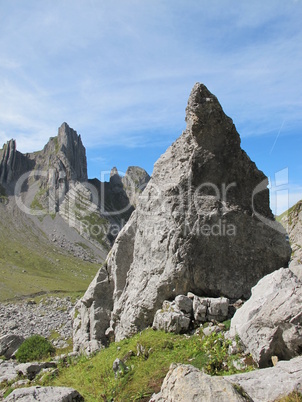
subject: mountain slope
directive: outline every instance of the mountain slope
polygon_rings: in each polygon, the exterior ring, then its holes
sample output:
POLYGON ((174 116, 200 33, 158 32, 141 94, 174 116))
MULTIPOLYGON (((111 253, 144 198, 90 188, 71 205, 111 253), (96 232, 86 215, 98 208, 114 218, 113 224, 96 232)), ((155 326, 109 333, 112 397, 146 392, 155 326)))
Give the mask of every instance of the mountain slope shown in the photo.
POLYGON ((291 265, 297 265, 302 264, 302 199, 293 206, 287 211, 280 215, 277 219, 283 226, 287 230, 291 244, 292 250, 292 260, 291 265))
POLYGON ((105 259, 115 238, 134 210, 134 205, 128 200, 135 199, 149 179, 149 175, 141 168, 131 167, 125 185, 116 168, 112 169, 112 176, 109 183, 102 183, 96 179, 88 181, 87 170, 86 151, 79 134, 64 122, 58 130, 58 136, 50 138, 43 150, 25 155, 16 150, 16 140, 9 140, 0 151, 0 300, 42 292, 57 291, 70 292, 74 291, 83 293, 97 270, 105 259))
POLYGON ((65 250, 57 244, 48 239, 46 234, 33 223, 32 220, 20 212, 17 208, 10 205, 5 207, 0 202, 0 272, 1 276, 0 287, 0 301, 21 297, 30 296, 41 292, 46 293, 50 292, 75 293, 83 293, 100 265, 97 261, 99 258, 93 255, 79 235, 79 249, 83 247, 83 254, 86 253, 86 259, 90 255, 91 262, 75 257, 74 252, 65 250))

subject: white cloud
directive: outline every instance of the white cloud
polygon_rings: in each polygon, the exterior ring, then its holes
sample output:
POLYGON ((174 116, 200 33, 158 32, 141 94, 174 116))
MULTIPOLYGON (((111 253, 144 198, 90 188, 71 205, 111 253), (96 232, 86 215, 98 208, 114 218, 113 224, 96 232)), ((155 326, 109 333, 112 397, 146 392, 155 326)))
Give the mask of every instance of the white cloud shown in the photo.
POLYGON ((66 121, 81 134, 86 146, 106 146, 115 142, 124 147, 147 147, 151 144, 165 144, 178 135, 184 127, 184 111, 190 90, 196 80, 202 81, 217 95, 227 113, 232 117, 242 136, 276 133, 285 119, 284 132, 301 125, 302 92, 299 84, 302 67, 301 49, 302 37, 299 14, 301 10, 300 4, 288 4, 278 1, 240 3, 228 0, 223 8, 217 0, 211 3, 203 1, 122 1, 110 2, 65 0, 57 3, 52 1, 19 3, 15 7, 9 2, 2 4, 7 16, 0 28, 0 50, 3 57, 0 61, 0 128, 6 139, 18 135, 19 148, 24 152, 32 150, 45 144, 49 137, 55 135, 61 123, 66 121))

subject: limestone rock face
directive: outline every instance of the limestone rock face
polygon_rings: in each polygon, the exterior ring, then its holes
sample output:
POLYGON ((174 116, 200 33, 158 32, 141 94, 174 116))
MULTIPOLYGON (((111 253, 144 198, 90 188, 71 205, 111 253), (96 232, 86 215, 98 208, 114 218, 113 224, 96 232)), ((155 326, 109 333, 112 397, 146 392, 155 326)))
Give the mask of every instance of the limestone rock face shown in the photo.
POLYGON ((302 357, 300 356, 288 361, 279 361, 275 367, 267 368, 253 371, 245 373, 227 376, 223 378, 230 383, 242 387, 243 389, 249 396, 253 402, 274 402, 287 395, 295 391, 302 393, 302 384, 301 380, 302 376, 302 357))
POLYGON ((32 402, 36 401, 43 402, 48 402, 52 401, 61 402, 81 402, 85 399, 75 390, 71 388, 63 387, 47 387, 33 386, 35 387, 24 388, 20 388, 13 391, 4 401, 7 402, 32 402))
POLYGON ((212 377, 204 373, 190 365, 177 364, 179 365, 172 364, 164 380, 160 393, 152 396, 149 402, 181 402, 185 401, 190 402, 242 402, 247 400, 240 395, 231 384, 221 377, 212 377))
POLYGON ((290 269, 281 269, 263 277, 252 290, 252 296, 241 308, 237 310, 231 322, 230 334, 231 338, 238 334, 243 344, 251 354, 260 367, 272 366, 271 356, 278 356, 279 360, 288 360, 300 354, 302 350, 302 282, 292 273, 290 269))
POLYGON ((173 307, 173 305, 166 300, 163 304, 163 309, 157 311, 155 315, 152 327, 156 330, 162 330, 166 332, 171 332, 179 334, 187 332, 189 328, 190 322, 190 313, 186 314, 182 311, 176 308, 175 303, 173 307))
MULTIPOLYGON (((280 221, 281 223, 286 229, 288 233, 291 244, 292 250, 293 251, 291 260, 290 267, 294 267, 302 264, 302 200, 300 200, 284 214, 280 221)), ((300 273, 301 275, 301 268, 300 273)))
POLYGON ((16 141, 12 139, 5 144, 0 152, 0 183, 9 185, 20 177, 24 173, 32 169, 34 165, 33 161, 25 155, 17 151, 16 146, 16 141))
POLYGON ((139 196, 145 188, 150 180, 150 176, 144 169, 137 166, 129 166, 124 177, 122 179, 123 185, 131 204, 136 206, 138 201, 139 196))
MULTIPOLYGON (((266 176, 261 172, 240 147, 240 139, 232 120, 225 115, 216 97, 203 84, 195 84, 191 93, 186 111, 187 129, 157 161, 150 181, 138 200, 137 207, 127 224, 120 233, 107 260, 107 269, 113 291, 113 308, 110 327, 114 330, 117 341, 151 325, 156 311, 160 308, 164 300, 173 300, 177 295, 192 292, 199 296, 238 298, 248 298, 252 287, 265 275, 283 266, 287 266, 291 252, 282 226, 275 222, 269 206, 269 196, 266 176)), ((95 291, 96 302, 101 303, 102 294, 95 291)))
POLYGON ((0 356, 4 356, 5 358, 10 359, 15 353, 24 341, 25 339, 21 336, 13 334, 9 334, 0 337, 0 356))
POLYGON ((81 136, 76 133, 76 131, 69 127, 67 123, 63 123, 58 131, 58 143, 59 151, 66 157, 64 158, 68 163, 67 176, 68 178, 80 181, 86 181, 88 177, 87 176, 87 168, 86 151, 84 146, 81 140, 81 136))

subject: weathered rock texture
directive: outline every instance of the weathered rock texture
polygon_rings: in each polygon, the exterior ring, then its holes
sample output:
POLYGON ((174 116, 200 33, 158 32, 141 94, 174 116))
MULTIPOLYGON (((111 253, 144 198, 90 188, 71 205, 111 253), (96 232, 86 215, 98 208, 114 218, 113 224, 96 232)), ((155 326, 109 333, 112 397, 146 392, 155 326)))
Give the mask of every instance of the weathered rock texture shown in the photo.
POLYGON ((83 181, 87 179, 87 165, 85 148, 82 143, 80 135, 77 134, 76 131, 69 127, 67 123, 63 123, 58 130, 58 137, 52 137, 42 151, 25 154, 20 153, 16 148, 16 140, 9 140, 0 151, 0 182, 4 184, 9 184, 18 180, 21 175, 32 170, 50 170, 49 175, 49 181, 53 180, 57 187, 64 181, 75 180, 83 181))
POLYGON ((5 184, 3 183, 9 184, 16 180, 24 173, 30 170, 34 167, 34 161, 29 158, 28 155, 24 155, 16 150, 16 141, 12 139, 5 144, 4 143, 3 149, 0 149, 0 183, 5 184))
MULTIPOLYGON (((88 294, 93 294, 88 307, 84 299, 80 309, 83 322, 77 324, 77 340, 81 339, 80 332, 85 333, 92 340, 101 340, 105 334, 100 332, 87 334, 86 325, 95 327, 109 320, 108 314, 102 315, 92 313, 96 306, 102 307, 103 291, 107 296, 110 288, 114 289, 110 300, 106 295, 106 306, 113 305, 110 324, 118 341, 152 324, 154 314, 165 300, 173 300, 176 296, 190 291, 199 296, 226 297, 232 298, 249 297, 251 288, 265 275, 283 266, 287 266, 290 256, 290 246, 286 241, 282 226, 275 222, 269 206, 269 196, 266 176, 261 172, 240 147, 240 139, 232 120, 225 115, 216 97, 203 84, 196 84, 191 93, 186 111, 187 129, 155 164, 151 180, 138 200, 137 207, 127 224, 119 235, 107 259, 106 266, 107 277, 100 282, 95 280, 88 290, 88 294)), ((76 343, 75 348, 85 348, 84 343, 76 343)))
POLYGON ((247 400, 239 394, 231 384, 221 377, 212 377, 202 372, 196 368, 190 365, 172 364, 164 380, 160 393, 152 396, 149 402, 234 402, 242 402, 247 400))
POLYGON ((230 383, 242 387, 252 400, 254 402, 275 402, 280 398, 288 395, 295 391, 302 393, 302 357, 300 356, 288 361, 279 361, 275 367, 263 369, 236 375, 226 376, 223 378, 230 383))
MULTIPOLYGON (((9 382, 14 380, 18 377, 18 373, 17 373, 15 368, 17 364, 16 362, 12 360, 8 361, 2 360, 0 358, 0 384, 4 382, 9 382)), ((0 393, 0 397, 1 399, 1 395, 0 393)))
POLYGON ((16 389, 3 401, 8 402, 37 402, 35 401, 44 402, 48 402, 52 401, 59 402, 81 402, 85 399, 75 390, 71 388, 63 387, 42 387, 37 386, 33 387, 16 389))
POLYGON ((228 317, 229 300, 223 297, 219 298, 205 298, 199 297, 190 292, 188 296, 178 295, 173 302, 164 301, 161 309, 157 310, 152 325, 153 329, 158 330, 164 330, 165 332, 184 333, 188 331, 190 327, 192 328, 200 326, 200 324, 209 321, 225 321, 228 317))
POLYGON ((293 253, 292 254, 292 260, 290 266, 294 267, 302 264, 302 199, 292 207, 282 216, 280 221, 287 231, 289 236, 293 253))
POLYGON ((193 402, 197 401, 214 402, 218 401, 225 402, 235 401, 274 402, 285 396, 295 391, 302 392, 302 357, 298 357, 288 361, 279 361, 275 367, 263 369, 245 373, 221 377, 212 377, 205 374, 191 365, 172 364, 165 378, 159 393, 151 397, 150 402, 193 402), (240 388, 240 394, 237 392, 240 388))
POLYGON ((139 167, 135 166, 129 166, 124 177, 122 178, 122 182, 124 186, 126 192, 131 204, 135 206, 138 202, 138 198, 141 193, 145 188, 150 180, 150 177, 147 172, 143 169, 139 167))
POLYGON ((302 353, 302 282, 288 269, 283 268, 263 278, 258 283, 252 290, 252 296, 235 314, 231 322, 230 334, 231 338, 238 334, 243 344, 253 357, 260 367, 272 366, 272 356, 278 356, 279 360, 288 360, 302 353))
MULTIPOLYGON (((23 336, 11 334, 2 336, 0 331, 0 356, 4 356, 6 359, 10 359, 15 353, 24 341, 26 339, 23 336)), ((3 321, 2 320, 2 325, 4 325, 3 321)))

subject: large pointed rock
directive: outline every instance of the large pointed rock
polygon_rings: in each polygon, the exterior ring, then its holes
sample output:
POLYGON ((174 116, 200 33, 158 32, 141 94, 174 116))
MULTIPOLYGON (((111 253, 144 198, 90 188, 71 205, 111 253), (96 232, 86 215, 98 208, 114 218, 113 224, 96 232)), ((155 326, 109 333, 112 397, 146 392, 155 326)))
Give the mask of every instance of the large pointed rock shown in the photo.
MULTIPOLYGON (((118 237, 107 259, 108 287, 113 284, 111 326, 118 341, 152 324, 154 315, 164 300, 172 300, 178 295, 190 291, 200 296, 225 296, 231 298, 249 297, 251 288, 265 275, 289 263, 290 248, 281 225, 275 222, 269 206, 269 196, 266 176, 261 172, 240 147, 240 138, 231 119, 225 115, 217 99, 204 85, 197 83, 192 90, 186 111, 187 128, 157 162, 151 179, 138 201, 136 210, 118 237)), ((104 285, 103 281, 99 292, 97 287, 91 291, 95 296, 92 306, 101 302, 104 285)), ((85 348, 84 344, 77 343, 75 349, 85 348)), ((84 302, 79 309, 88 309, 84 302)))

